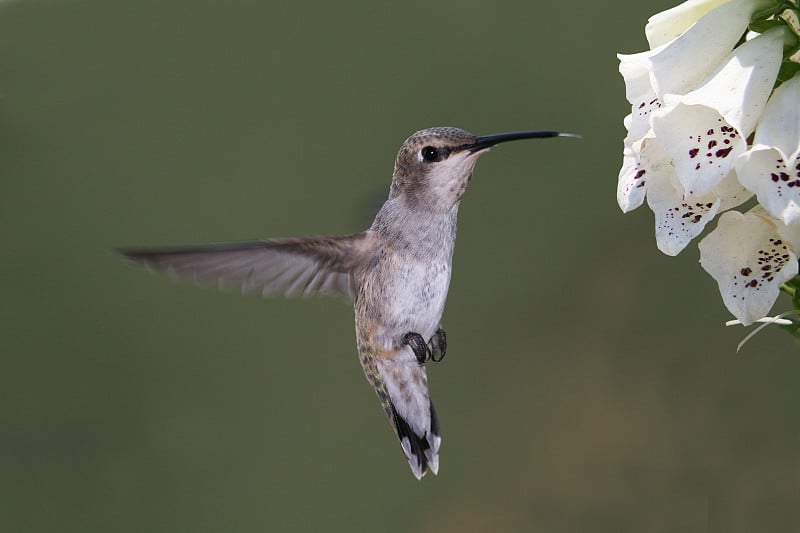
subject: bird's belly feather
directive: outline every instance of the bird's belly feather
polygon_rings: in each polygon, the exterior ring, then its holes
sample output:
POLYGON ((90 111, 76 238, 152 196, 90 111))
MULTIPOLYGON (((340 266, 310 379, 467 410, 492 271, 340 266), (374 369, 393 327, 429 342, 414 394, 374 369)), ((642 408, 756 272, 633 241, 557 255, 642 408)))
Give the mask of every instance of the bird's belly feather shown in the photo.
POLYGON ((425 340, 430 339, 439 326, 444 308, 450 281, 451 267, 449 262, 404 261, 394 267, 378 280, 373 280, 369 287, 369 294, 363 294, 362 313, 368 321, 376 320, 371 329, 374 335, 373 341, 387 349, 396 348, 404 335, 409 332, 419 333, 425 340))

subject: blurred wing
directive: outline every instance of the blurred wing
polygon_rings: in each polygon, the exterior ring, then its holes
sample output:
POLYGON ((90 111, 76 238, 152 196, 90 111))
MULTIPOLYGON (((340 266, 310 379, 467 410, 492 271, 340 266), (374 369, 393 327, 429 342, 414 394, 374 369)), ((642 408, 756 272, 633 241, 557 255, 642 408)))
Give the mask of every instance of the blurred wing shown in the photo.
POLYGON ((121 251, 122 255, 145 266, 149 269, 166 273, 174 279, 194 281, 203 284, 215 284, 222 288, 239 287, 243 294, 259 292, 265 296, 282 294, 287 296, 321 294, 342 294, 352 298, 356 291, 353 266, 365 249, 367 234, 361 233, 339 237, 322 237, 294 238, 165 249, 130 249, 121 251))

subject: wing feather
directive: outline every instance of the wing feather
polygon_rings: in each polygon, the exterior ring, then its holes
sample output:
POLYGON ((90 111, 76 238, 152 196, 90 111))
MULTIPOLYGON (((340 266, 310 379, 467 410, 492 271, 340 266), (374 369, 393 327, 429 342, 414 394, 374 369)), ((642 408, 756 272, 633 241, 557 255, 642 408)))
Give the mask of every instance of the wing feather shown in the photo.
POLYGON ((260 293, 266 296, 282 294, 288 296, 320 294, 341 294, 352 298, 356 291, 354 271, 360 257, 367 251, 367 232, 339 237, 322 237, 294 238, 175 248, 133 249, 121 250, 122 255, 155 271, 164 272, 174 279, 194 281, 201 284, 215 284, 223 289, 237 287, 244 293, 260 293))

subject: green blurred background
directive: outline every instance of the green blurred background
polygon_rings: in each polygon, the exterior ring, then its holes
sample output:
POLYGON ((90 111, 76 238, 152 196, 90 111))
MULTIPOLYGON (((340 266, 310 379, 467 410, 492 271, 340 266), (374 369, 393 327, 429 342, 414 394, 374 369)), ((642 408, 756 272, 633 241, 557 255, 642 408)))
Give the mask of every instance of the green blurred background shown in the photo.
POLYGON ((651 213, 644 208, 624 216, 614 202, 627 102, 614 53, 643 50, 645 19, 673 2, 456 2, 343 2, 20 0, 0 4, 0 236, 5 251, 0 266, 0 531, 788 531, 800 528, 800 361, 796 344, 783 331, 765 331, 736 354, 744 329, 729 328, 715 282, 700 269, 695 245, 675 259, 656 250, 651 213), (445 319, 449 356, 428 371, 444 434, 440 476, 415 480, 356 359, 352 310, 340 299, 266 300, 175 284, 121 261, 112 251, 116 246, 181 244, 361 230, 389 185, 395 151, 410 132, 434 125, 455 125, 480 134, 537 127, 581 133, 585 138, 511 143, 482 158, 463 203, 453 279, 445 319))

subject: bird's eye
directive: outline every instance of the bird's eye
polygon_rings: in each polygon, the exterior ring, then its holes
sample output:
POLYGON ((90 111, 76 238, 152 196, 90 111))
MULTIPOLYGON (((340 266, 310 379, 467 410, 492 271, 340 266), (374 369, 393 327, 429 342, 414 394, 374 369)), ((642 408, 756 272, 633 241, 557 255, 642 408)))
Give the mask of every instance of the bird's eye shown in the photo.
POLYGON ((423 161, 430 163, 435 162, 441 161, 447 157, 447 151, 443 149, 438 149, 432 146, 427 146, 422 149, 420 153, 423 161))

